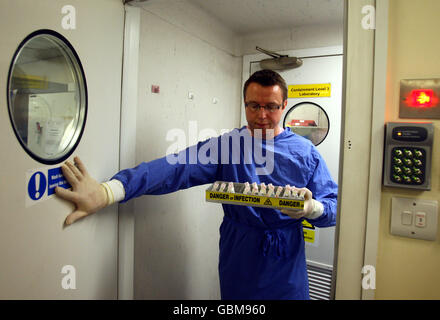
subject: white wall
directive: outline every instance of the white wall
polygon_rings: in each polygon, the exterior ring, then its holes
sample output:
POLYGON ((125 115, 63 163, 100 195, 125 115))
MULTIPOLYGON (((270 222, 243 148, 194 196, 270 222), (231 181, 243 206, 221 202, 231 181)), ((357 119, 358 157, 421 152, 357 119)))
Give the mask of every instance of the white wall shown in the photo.
MULTIPOLYGON (((141 11, 141 22, 139 64, 139 99, 137 119, 136 162, 148 161, 165 155, 171 142, 166 141, 166 134, 170 129, 179 128, 189 135, 188 129, 189 121, 197 121, 198 131, 205 128, 212 128, 218 133, 223 129, 231 129, 239 125, 241 93, 241 57, 236 56, 238 40, 232 32, 214 21, 202 11, 183 1, 147 2, 141 11), (151 85, 160 85, 160 94, 151 93, 151 85), (194 100, 188 99, 188 92, 194 92, 194 100), (217 105, 212 102, 213 98, 218 100, 217 105)), ((202 186, 164 196, 146 196, 135 200, 135 220, 134 299, 220 299, 218 276, 218 254, 219 228, 223 215, 221 206, 204 202, 204 189, 208 186, 202 186)))

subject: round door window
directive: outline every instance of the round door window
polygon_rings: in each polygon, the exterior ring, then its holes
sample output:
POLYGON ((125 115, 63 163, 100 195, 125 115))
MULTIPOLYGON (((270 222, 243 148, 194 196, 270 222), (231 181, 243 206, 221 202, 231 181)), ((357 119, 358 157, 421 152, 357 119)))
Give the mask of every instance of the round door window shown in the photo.
POLYGON ((50 164, 58 163, 69 157, 79 143, 85 125, 87 109, 87 92, 85 76, 78 56, 69 42, 60 34, 50 30, 40 30, 31 34, 22 41, 15 53, 9 70, 8 83, 8 106, 10 118, 15 133, 21 145, 30 156, 41 163, 50 164))
POLYGON ((302 102, 292 107, 286 114, 283 124, 284 128, 289 127, 294 132, 312 141, 312 143, 316 146, 326 139, 329 129, 329 120, 327 115, 323 108, 317 104, 310 102, 302 102))

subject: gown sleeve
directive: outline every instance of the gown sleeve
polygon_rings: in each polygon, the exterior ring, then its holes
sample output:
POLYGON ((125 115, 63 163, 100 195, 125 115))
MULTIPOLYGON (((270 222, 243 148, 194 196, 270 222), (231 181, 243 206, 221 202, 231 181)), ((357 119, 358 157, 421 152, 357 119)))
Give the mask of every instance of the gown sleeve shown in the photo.
POLYGON ((218 141, 216 137, 187 148, 176 154, 171 154, 161 158, 148 162, 144 162, 133 168, 122 170, 115 175, 110 179, 117 179, 123 184, 125 191, 125 198, 120 202, 123 203, 133 198, 143 195, 157 195, 170 193, 195 186, 214 182, 219 179, 221 167, 218 163, 218 156, 216 152, 218 141))
POLYGON ((313 192, 313 198, 322 203, 324 208, 323 214, 319 217, 315 219, 305 219, 317 227, 330 227, 336 225, 337 204, 338 186, 331 176, 326 164, 324 160, 317 150, 315 150, 314 157, 316 165, 312 175, 306 187, 313 192))

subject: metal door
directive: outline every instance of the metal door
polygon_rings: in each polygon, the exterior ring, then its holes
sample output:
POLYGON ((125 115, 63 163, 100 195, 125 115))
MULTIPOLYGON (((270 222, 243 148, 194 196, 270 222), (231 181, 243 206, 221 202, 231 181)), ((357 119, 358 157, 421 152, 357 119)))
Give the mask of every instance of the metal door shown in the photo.
MULTIPOLYGON (((315 108, 320 110, 322 117, 327 118, 327 130, 317 141, 317 148, 325 160, 333 179, 337 182, 338 178, 342 93, 342 76, 343 64, 342 47, 329 47, 323 48, 301 50, 281 52, 279 53, 302 58, 303 64, 298 68, 281 71, 277 70, 286 81, 288 86, 300 86, 298 87, 289 87, 290 90, 296 89, 304 94, 294 98, 288 98, 288 104, 281 119, 280 125, 284 126, 284 121, 289 112, 300 107, 307 109, 315 108), (317 96, 320 89, 325 87, 328 96, 317 96)), ((306 255, 308 267, 310 290, 310 297, 318 299, 329 299, 331 292, 330 284, 333 270, 335 227, 325 228, 316 228, 310 225, 305 225, 304 230, 306 241, 306 255)), ((244 81, 254 72, 262 69, 258 62, 269 57, 263 54, 244 56, 243 77, 244 81)), ((243 104, 242 109, 242 125, 246 125, 246 121, 243 104)), ((291 125, 300 124, 300 128, 305 132, 310 131, 310 127, 302 127, 300 123, 291 123, 291 125)), ((315 120, 300 119, 311 122, 315 125, 315 120)))
POLYGON ((0 203, 0 299, 117 299, 117 206, 113 206, 63 229, 64 218, 74 209, 72 205, 55 197, 53 192, 56 185, 65 185, 59 169, 64 159, 72 160, 73 156, 80 156, 93 176, 100 181, 110 178, 118 169, 119 147, 119 129, 124 8, 120 0, 99 0, 95 1, 77 0, 62 1, 42 0, 7 0, 0 3, 0 38, 2 49, 0 53, 0 203))

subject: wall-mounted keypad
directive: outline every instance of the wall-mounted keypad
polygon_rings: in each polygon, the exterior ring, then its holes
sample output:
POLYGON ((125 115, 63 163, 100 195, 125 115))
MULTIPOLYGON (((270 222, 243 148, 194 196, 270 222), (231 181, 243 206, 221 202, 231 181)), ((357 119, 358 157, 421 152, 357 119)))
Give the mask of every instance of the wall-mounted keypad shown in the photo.
POLYGON ((425 122, 421 123, 411 122, 387 122, 385 129, 384 158, 383 175, 383 185, 389 187, 404 188, 418 190, 431 190, 431 172, 432 152, 434 132, 434 127, 432 123, 425 122))
POLYGON ((426 151, 420 148, 408 147, 401 146, 403 147, 396 147, 392 149, 392 158, 390 172, 390 177, 391 181, 399 184, 412 185, 420 185, 424 183, 425 179, 426 155, 426 151))

